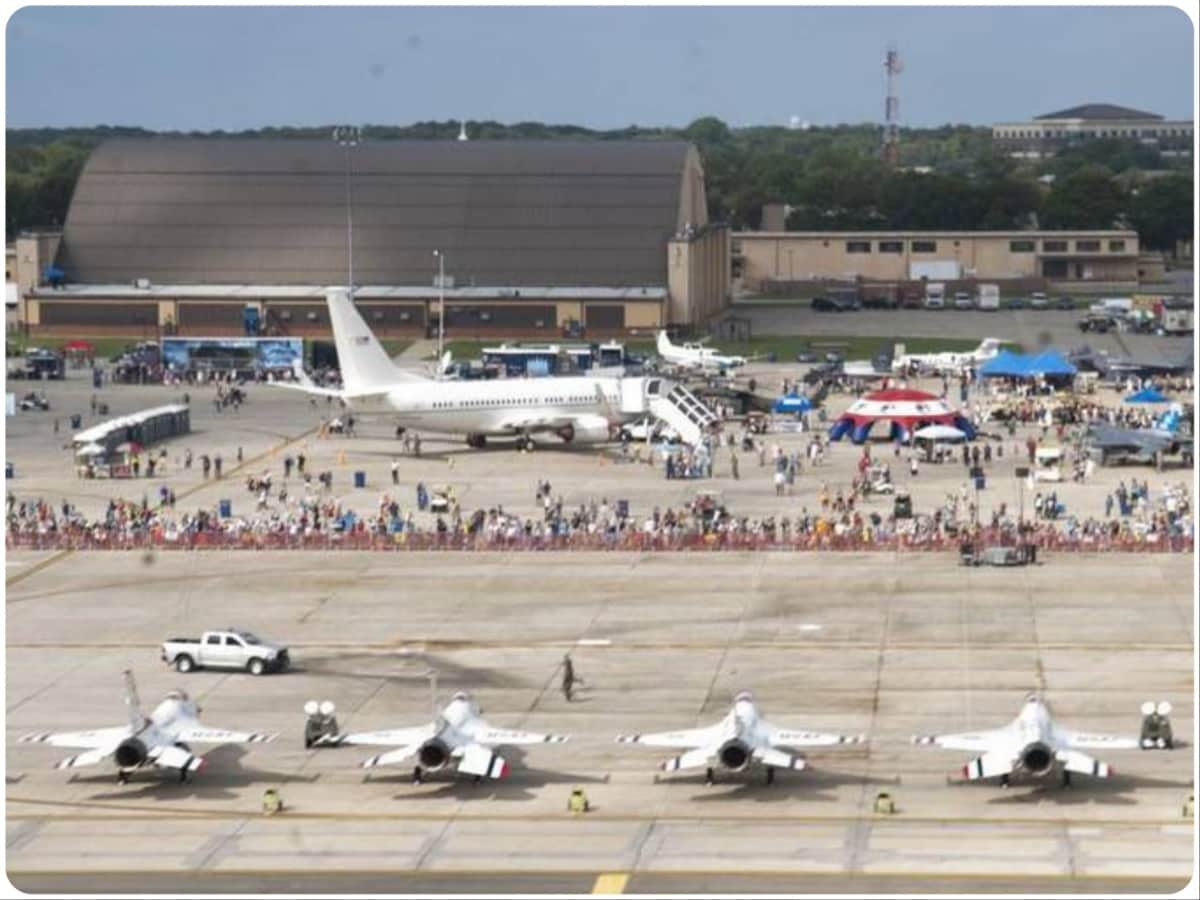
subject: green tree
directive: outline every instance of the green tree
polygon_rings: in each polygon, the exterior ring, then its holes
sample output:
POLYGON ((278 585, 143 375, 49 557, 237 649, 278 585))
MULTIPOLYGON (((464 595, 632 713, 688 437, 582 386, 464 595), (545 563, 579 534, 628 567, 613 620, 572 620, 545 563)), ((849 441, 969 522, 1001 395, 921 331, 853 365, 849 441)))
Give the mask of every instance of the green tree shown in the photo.
POLYGON ((1195 219, 1193 200, 1194 185, 1191 176, 1179 174, 1153 179, 1135 189, 1129 205, 1129 220, 1138 233, 1141 245, 1160 251, 1173 251, 1176 241, 1194 239, 1195 219))
POLYGON ((1127 197, 1109 169, 1096 165, 1087 165, 1056 181, 1045 199, 1042 210, 1041 226, 1051 229, 1106 229, 1114 227, 1125 210, 1127 197))

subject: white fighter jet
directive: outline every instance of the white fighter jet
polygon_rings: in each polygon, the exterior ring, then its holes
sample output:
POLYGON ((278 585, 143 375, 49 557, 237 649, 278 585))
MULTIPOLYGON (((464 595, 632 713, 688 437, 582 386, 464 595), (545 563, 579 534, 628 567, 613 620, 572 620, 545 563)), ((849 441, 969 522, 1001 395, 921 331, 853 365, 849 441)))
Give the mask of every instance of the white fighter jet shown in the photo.
POLYGON ((743 366, 749 361, 747 357, 720 354, 716 349, 704 346, 703 342, 678 344, 672 343, 666 331, 661 329, 657 334, 657 351, 659 356, 668 363, 681 368, 721 372, 743 366))
POLYGON ((569 739, 565 736, 494 728, 481 717, 481 710, 469 693, 457 692, 431 723, 414 727, 382 731, 339 734, 318 739, 316 746, 365 745, 393 746, 397 749, 371 756, 362 763, 363 768, 397 764, 415 757, 413 784, 420 784, 425 773, 438 771, 457 761, 457 772, 474 776, 477 783, 484 777, 499 779, 506 777, 510 771, 507 761, 491 748, 498 745, 561 743, 569 739))
POLYGON ((1000 352, 1001 340, 994 338, 985 338, 976 349, 965 352, 943 352, 920 354, 900 354, 892 362, 893 370, 899 372, 915 369, 922 371, 929 371, 939 374, 956 374, 968 367, 979 366, 995 357, 1000 352))
POLYGON ((197 719, 201 709, 182 691, 170 691, 148 717, 142 712, 132 672, 125 671, 125 701, 129 718, 129 724, 93 730, 55 733, 41 732, 24 735, 19 741, 79 749, 86 751, 60 761, 55 767, 61 769, 95 765, 110 759, 117 766, 118 782, 126 783, 130 772, 146 766, 178 771, 180 783, 204 766, 205 759, 191 752, 189 743, 262 743, 272 741, 276 735, 257 732, 241 732, 203 727, 197 719))
POLYGON ((776 768, 799 770, 807 766, 804 758, 779 748, 823 747, 862 743, 865 739, 862 735, 852 736, 779 728, 770 724, 762 717, 749 692, 741 692, 735 697, 732 709, 725 717, 712 726, 678 731, 649 734, 620 735, 616 741, 623 743, 637 743, 655 747, 691 748, 686 752, 661 763, 661 769, 669 771, 706 766, 706 781, 711 784, 714 779, 714 761, 733 773, 744 771, 754 762, 766 766, 766 784, 773 783, 776 768))
POLYGON ((1139 736, 1115 736, 1070 731, 1056 724, 1047 705, 1038 695, 1031 693, 1026 698, 1017 719, 995 730, 958 734, 913 736, 913 744, 932 745, 947 749, 983 752, 961 768, 963 776, 969 780, 999 777, 1003 787, 1008 787, 1011 774, 1024 773, 1040 778, 1061 770, 1063 787, 1070 787, 1072 772, 1104 778, 1111 776, 1114 770, 1111 766, 1083 753, 1082 749, 1137 749, 1142 746, 1139 736))

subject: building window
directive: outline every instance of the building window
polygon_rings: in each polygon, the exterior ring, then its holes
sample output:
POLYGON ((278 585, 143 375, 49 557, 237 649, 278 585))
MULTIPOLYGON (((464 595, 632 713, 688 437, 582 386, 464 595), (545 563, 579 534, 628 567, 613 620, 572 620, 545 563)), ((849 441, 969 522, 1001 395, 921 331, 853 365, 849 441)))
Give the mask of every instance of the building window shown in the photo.
POLYGON ((1110 240, 1108 243, 1108 248, 1110 252, 1121 253, 1125 251, 1125 240, 1110 240))
POLYGON ((917 253, 932 253, 937 252, 937 241, 926 241, 914 240, 911 245, 912 252, 917 253))
POLYGON ((1067 252, 1068 248, 1067 240, 1043 240, 1043 253, 1062 252, 1067 252))
POLYGON ((846 241, 846 253, 871 253, 871 241, 846 241))
POLYGON ((1031 240, 1014 240, 1010 242, 1010 252, 1015 253, 1030 253, 1035 252, 1035 242, 1031 240))
POLYGON ((893 253, 898 254, 903 252, 903 241, 879 241, 879 253, 893 253))
POLYGON ((1077 240, 1075 244, 1076 250, 1078 252, 1099 252, 1100 248, 1100 240, 1077 240))

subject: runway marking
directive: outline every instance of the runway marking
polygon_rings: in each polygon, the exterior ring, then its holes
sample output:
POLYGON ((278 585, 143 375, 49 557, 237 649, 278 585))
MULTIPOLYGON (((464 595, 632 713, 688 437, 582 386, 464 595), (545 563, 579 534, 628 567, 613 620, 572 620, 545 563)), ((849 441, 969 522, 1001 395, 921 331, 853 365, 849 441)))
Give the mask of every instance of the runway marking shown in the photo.
POLYGON ((622 894, 629 879, 629 873, 605 873, 598 875, 591 891, 592 894, 622 894))
MULTIPOLYGON (((6 577, 6 588, 26 579, 38 573, 52 565, 72 555, 76 551, 68 549, 59 551, 22 572, 6 577)), ((8 598, 7 603, 20 602, 20 597, 15 600, 8 598)))
POLYGON ((608 639, 593 639, 581 638, 576 642, 578 646, 610 646, 613 642, 608 639))

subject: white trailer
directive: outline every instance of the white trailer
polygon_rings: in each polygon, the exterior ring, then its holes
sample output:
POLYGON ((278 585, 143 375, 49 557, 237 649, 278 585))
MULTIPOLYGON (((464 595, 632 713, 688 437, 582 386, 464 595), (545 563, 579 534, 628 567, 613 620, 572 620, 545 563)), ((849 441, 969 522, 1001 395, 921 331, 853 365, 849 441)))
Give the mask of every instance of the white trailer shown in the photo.
POLYGON ((995 284, 980 284, 978 287, 977 308, 981 310, 997 311, 1000 307, 1000 293, 999 286, 995 284))

